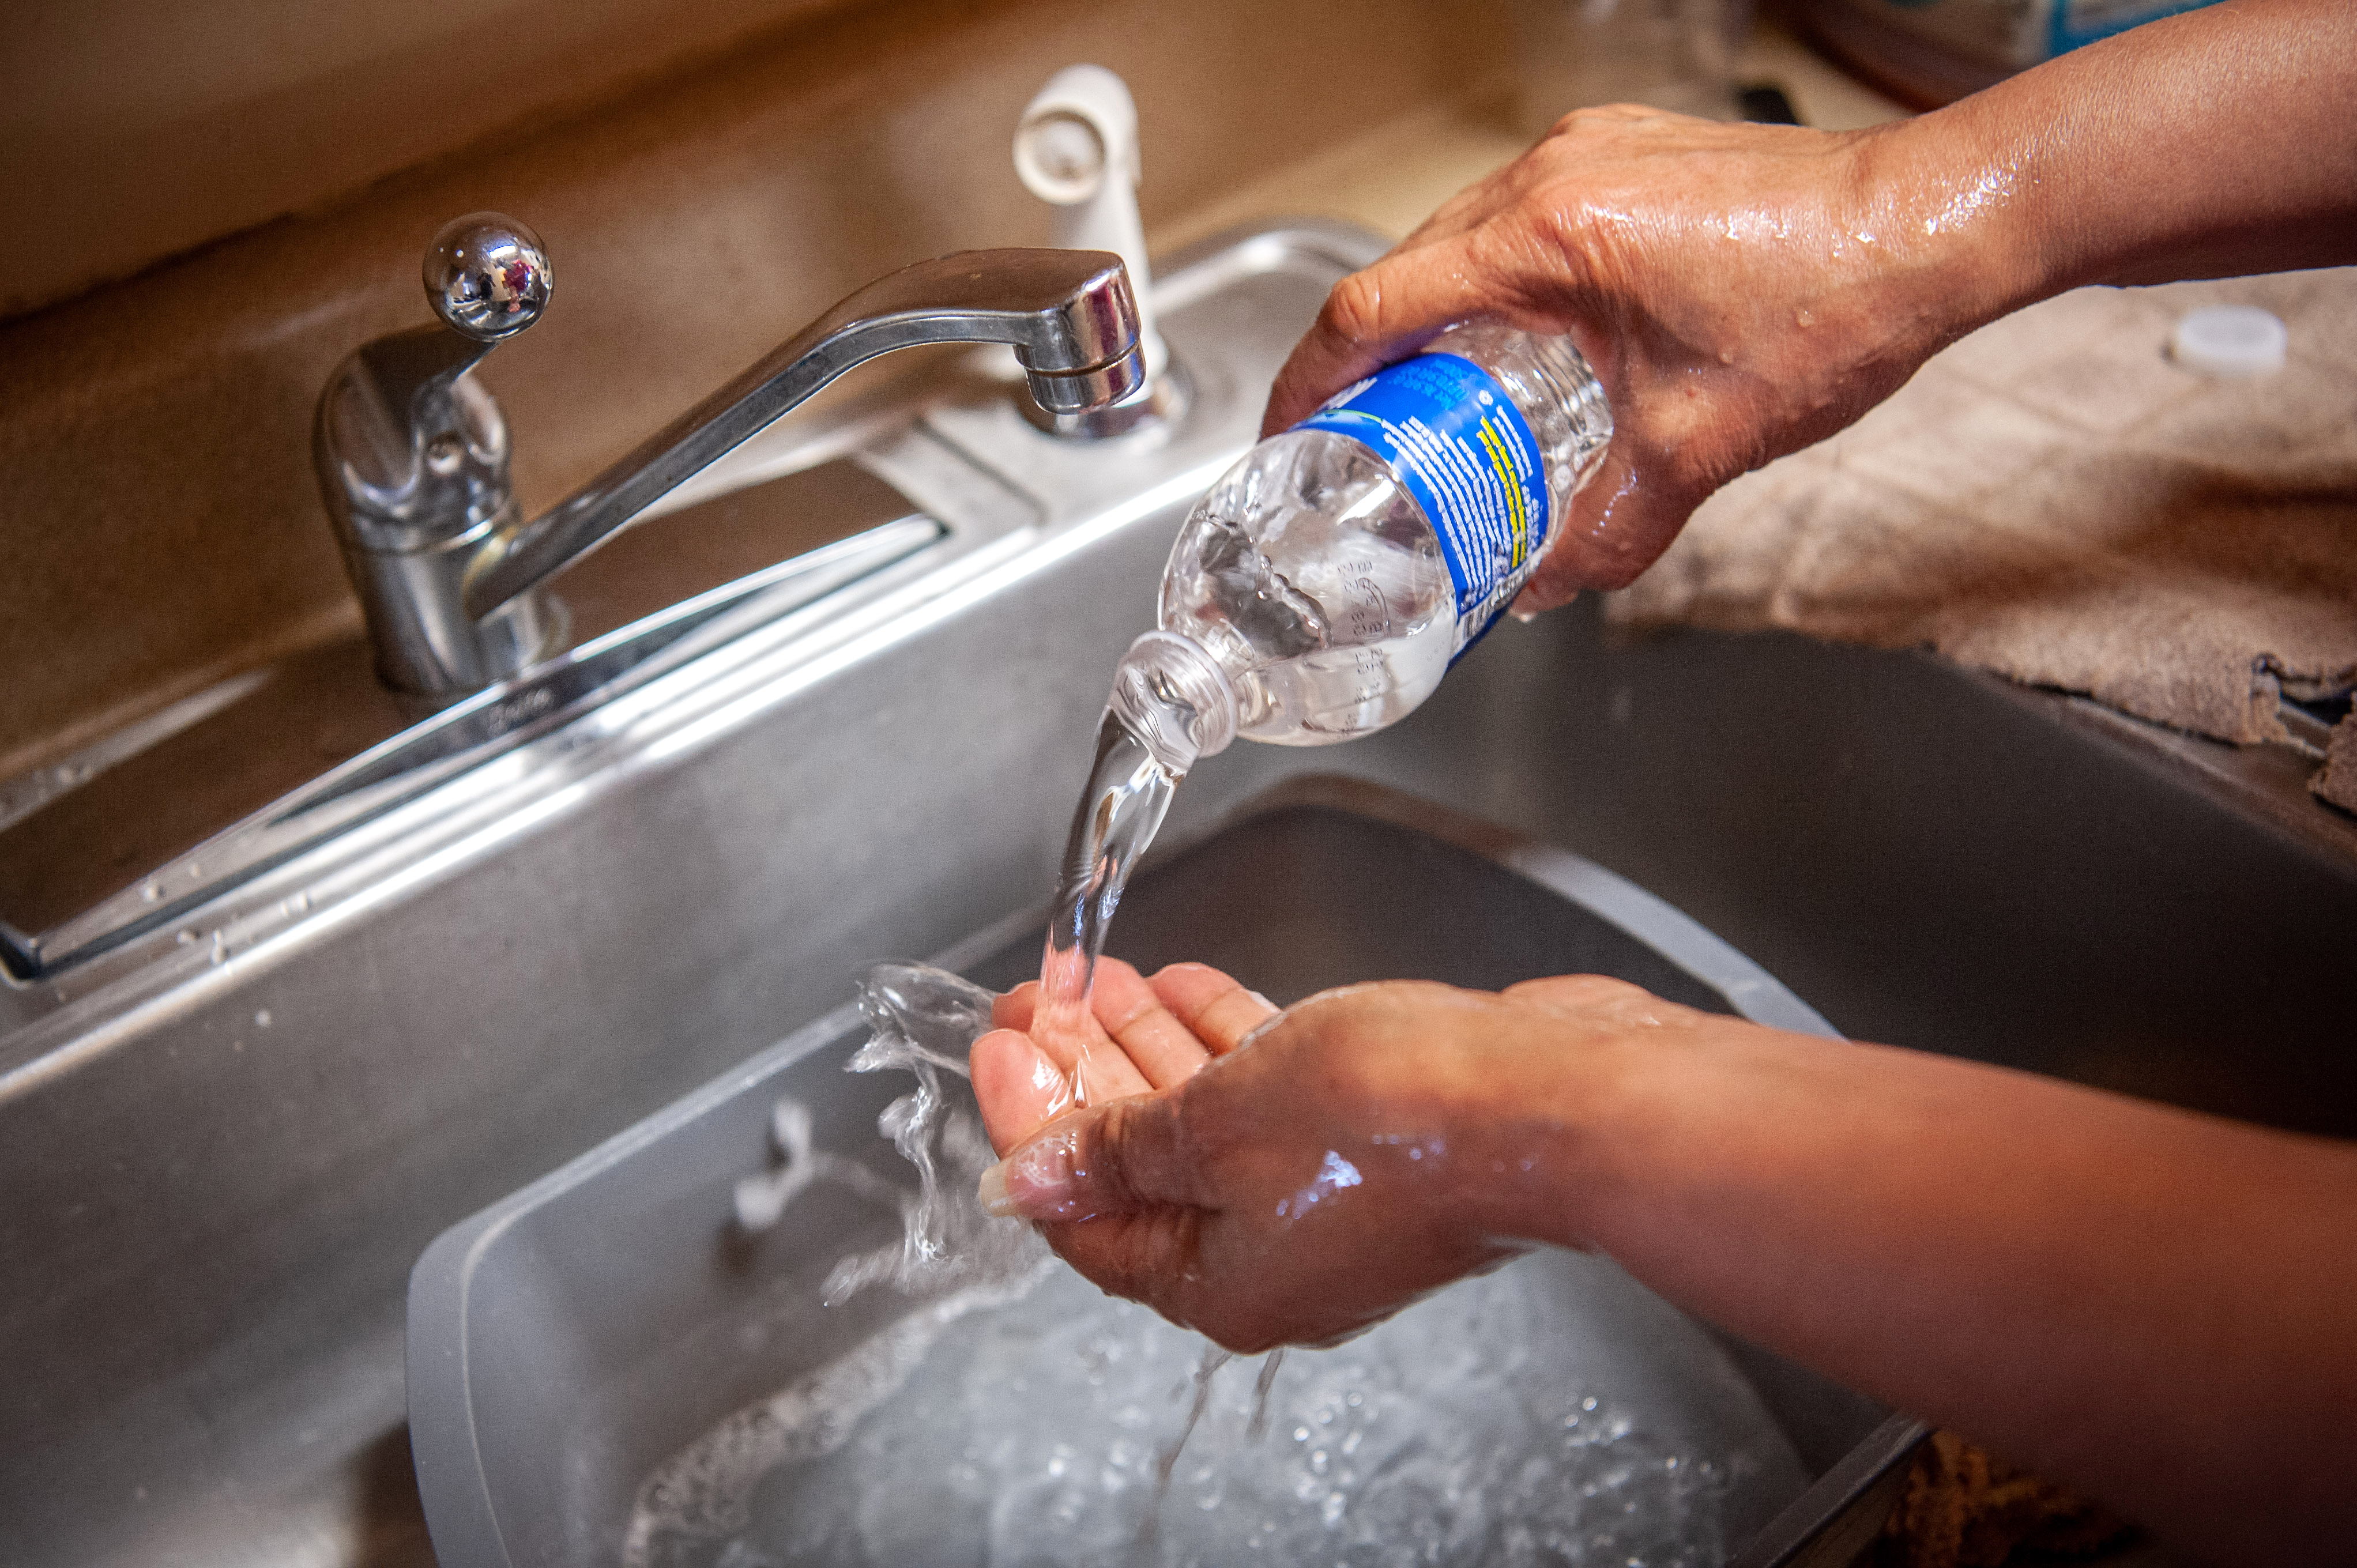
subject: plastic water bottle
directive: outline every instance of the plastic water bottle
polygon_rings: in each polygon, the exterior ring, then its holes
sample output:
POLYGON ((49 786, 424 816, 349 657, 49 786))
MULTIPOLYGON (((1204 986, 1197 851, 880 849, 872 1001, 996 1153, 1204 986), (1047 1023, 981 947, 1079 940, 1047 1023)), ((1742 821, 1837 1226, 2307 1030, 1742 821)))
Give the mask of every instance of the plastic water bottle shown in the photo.
POLYGON ((1238 736, 1278 745, 1328 745, 1374 733, 1411 713, 1508 607, 1562 531, 1573 495, 1595 476, 1611 435, 1611 414, 1593 371, 1569 339, 1474 323, 1448 329, 1417 355, 1344 390, 1301 424, 1262 442, 1222 476, 1187 520, 1160 586, 1159 628, 1135 642, 1117 672, 1110 708, 1176 774, 1238 736))

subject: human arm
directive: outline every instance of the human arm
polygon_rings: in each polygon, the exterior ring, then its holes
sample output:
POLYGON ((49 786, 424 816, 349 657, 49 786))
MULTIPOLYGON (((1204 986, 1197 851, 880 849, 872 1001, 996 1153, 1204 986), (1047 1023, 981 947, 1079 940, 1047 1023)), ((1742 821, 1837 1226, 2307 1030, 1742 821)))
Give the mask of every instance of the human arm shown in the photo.
MULTIPOLYGON (((1332 1337, 1522 1245, 1553 1244, 1601 1250, 1678 1305, 1863 1391, 1963 1431, 2222 1561, 2323 1561, 2357 1535, 2348 1477, 2357 1456, 2357 1151, 1947 1058, 1783 1033, 1676 1006, 1614 981, 1539 981, 1497 994, 1398 982, 1324 993, 1261 1026, 1239 1001, 1206 1026, 1205 1063, 1161 1089, 1055 1122, 1006 1162, 1003 1191, 1082 1272, 1240 1348, 1332 1337), (1356 1179, 1335 1182, 1329 1154, 1356 1179)), ((1198 969, 1170 991, 1176 1018, 1214 983, 1198 969)), ((1028 1037, 1001 1032, 977 1051, 1013 1060, 1028 1037)))
POLYGON ((1461 193, 1381 262, 1342 281, 1275 382, 1264 430, 1289 427, 1329 395, 1461 318, 1484 317, 1576 338, 1601 377, 1616 417, 1614 443, 1519 607, 1558 604, 1581 588, 1622 586, 1661 553, 1701 500, 1734 477, 1840 430, 1902 384, 1929 356, 1978 325, 2084 283, 2131 284, 2357 261, 2357 7, 2327 0, 2234 0, 2150 24, 2061 58, 1934 113, 1856 134, 1716 124, 1624 106, 1576 113, 1521 158, 1461 193))

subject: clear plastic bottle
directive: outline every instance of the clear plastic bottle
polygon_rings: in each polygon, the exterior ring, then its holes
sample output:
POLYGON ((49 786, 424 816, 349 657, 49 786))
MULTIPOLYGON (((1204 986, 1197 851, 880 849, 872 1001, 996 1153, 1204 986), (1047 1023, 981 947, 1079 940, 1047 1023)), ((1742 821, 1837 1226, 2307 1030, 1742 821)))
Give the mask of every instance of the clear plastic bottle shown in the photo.
POLYGON ((1157 630, 1137 639, 1117 672, 1111 707, 1173 773, 1225 746, 1236 735, 1279 745, 1325 745, 1365 736, 1396 722, 1430 696, 1448 669, 1505 610, 1562 530, 1573 495, 1595 475, 1611 435, 1611 417, 1598 381, 1571 340, 1478 323, 1448 329, 1417 355, 1344 391, 1307 421, 1254 446, 1211 489, 1182 528, 1162 581, 1157 630))

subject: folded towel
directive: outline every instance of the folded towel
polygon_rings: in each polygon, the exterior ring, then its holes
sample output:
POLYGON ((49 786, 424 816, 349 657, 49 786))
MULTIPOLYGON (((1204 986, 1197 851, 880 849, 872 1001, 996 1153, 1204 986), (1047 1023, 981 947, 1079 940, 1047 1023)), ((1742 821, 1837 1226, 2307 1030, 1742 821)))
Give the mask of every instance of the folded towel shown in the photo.
MULTIPOLYGON (((2020 682, 2083 693, 2128 713, 2237 744, 2287 743, 2279 699, 2327 700, 2357 686, 2357 267, 2132 290, 2085 288, 2016 314, 1959 341, 1852 429, 1735 482, 1706 504, 1671 551, 1607 609, 1622 627, 1780 628, 1880 646, 1922 646, 2020 682), (2287 320, 2291 349, 2283 370, 2239 381, 2197 375, 2167 358, 2169 329, 2185 310, 2220 302, 2260 305, 2287 320)), ((2341 725, 2316 791, 2357 811, 2357 718, 2341 725)))

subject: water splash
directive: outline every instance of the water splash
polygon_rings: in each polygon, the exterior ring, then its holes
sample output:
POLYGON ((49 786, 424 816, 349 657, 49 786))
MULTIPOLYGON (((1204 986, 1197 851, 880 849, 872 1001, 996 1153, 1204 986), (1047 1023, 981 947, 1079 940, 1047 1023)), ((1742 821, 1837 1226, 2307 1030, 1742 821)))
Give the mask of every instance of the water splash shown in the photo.
POLYGON ((813 1150, 807 1112, 791 1099, 781 1099, 773 1113, 773 1134, 787 1161, 782 1171, 740 1181, 736 1196, 737 1219, 749 1230, 775 1223, 793 1198, 816 1181, 832 1180, 901 1211, 900 1240, 838 1260, 827 1277, 822 1297, 831 1306, 877 1286, 924 1298, 965 1285, 1002 1286, 1038 1264, 1046 1251, 1028 1227, 993 1222, 974 1196, 980 1173, 996 1158, 963 1086, 970 1046, 990 1025, 993 993, 952 973, 916 963, 888 962, 872 966, 860 983, 859 1008, 871 1034, 845 1065, 850 1071, 908 1070, 918 1087, 894 1100, 878 1117, 878 1129, 914 1168, 920 1180, 914 1192, 881 1180, 861 1165, 813 1150))
POLYGON ((1186 1419, 1175 1439, 1167 1446, 1157 1462, 1154 1487, 1135 1541, 1141 1555, 1151 1553, 1158 1537, 1162 1509, 1169 1493, 1173 1474, 1189 1441, 1201 1421, 1211 1399, 1212 1379, 1232 1358, 1232 1354, 1214 1345, 1207 1345, 1192 1376, 1193 1395, 1186 1419))
POLYGON ((1256 1444, 1265 1439, 1268 1429, 1271 1393, 1285 1359, 1285 1348, 1281 1346, 1270 1351, 1264 1357, 1254 1386, 1252 1410, 1246 1424, 1246 1442, 1256 1444))
POLYGON ((785 1163, 773 1172, 740 1178, 732 1194, 737 1224, 750 1232, 773 1227, 798 1196, 821 1182, 833 1183, 877 1203, 898 1209, 903 1208, 904 1191, 854 1160, 814 1148, 814 1121, 809 1107, 791 1097, 780 1097, 772 1108, 771 1138, 785 1163))

